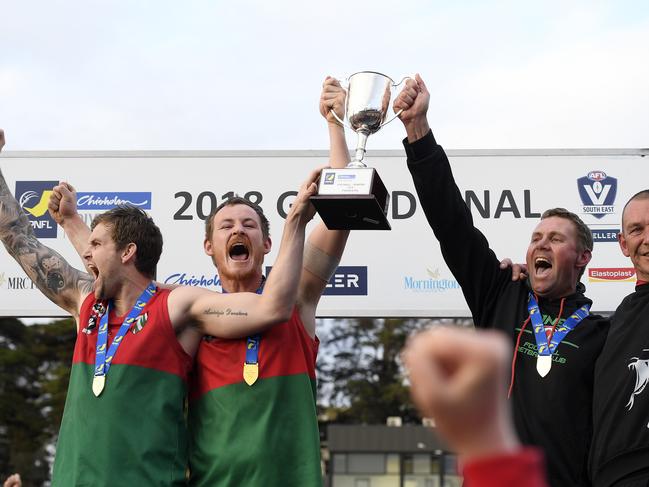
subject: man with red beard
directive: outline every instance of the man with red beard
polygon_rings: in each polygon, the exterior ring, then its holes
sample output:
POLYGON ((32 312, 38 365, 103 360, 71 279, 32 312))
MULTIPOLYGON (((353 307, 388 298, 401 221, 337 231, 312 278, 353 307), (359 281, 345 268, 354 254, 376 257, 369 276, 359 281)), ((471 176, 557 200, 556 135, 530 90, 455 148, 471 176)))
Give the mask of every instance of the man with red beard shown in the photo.
MULTIPOLYGON (((162 251, 162 236, 151 218, 135 206, 119 206, 99 215, 94 219, 83 255, 84 263, 91 275, 72 268, 58 253, 39 242, 23 209, 11 193, 0 171, 0 238, 7 250, 43 294, 76 319, 77 335, 66 403, 59 436, 53 472, 53 486, 103 486, 186 485, 187 449, 187 430, 184 413, 188 378, 194 356, 205 334, 230 338, 260 333, 272 325, 286 321, 292 315, 301 271, 305 226, 315 213, 308 198, 315 193, 318 172, 314 171, 300 190, 286 220, 280 252, 263 294, 243 293, 224 295, 199 288, 179 287, 172 290, 158 288, 152 280, 162 251)), ((4 133, 0 129, 0 151, 4 144, 4 133)))
POLYGON ((592 431, 592 415, 591 411, 595 362, 604 344, 609 322, 588 312, 592 301, 585 297, 580 278, 591 258, 592 236, 587 226, 575 215, 563 209, 547 210, 534 230, 527 251, 526 260, 530 275, 529 281, 512 281, 510 270, 501 268, 484 235, 474 226, 472 217, 454 180, 446 154, 433 137, 426 116, 430 96, 422 79, 418 74, 415 80, 409 80, 395 101, 394 110, 403 110, 400 116, 408 135, 404 142, 408 163, 423 210, 439 242, 444 259, 461 286, 476 327, 500 329, 510 336, 515 345, 511 366, 511 380, 509 390, 517 432, 523 443, 537 445, 543 449, 548 463, 548 481, 555 487, 588 486, 587 460, 592 431))
MULTIPOLYGON (((197 356, 189 403, 190 443, 190 485, 232 487, 309 487, 322 485, 320 442, 316 409, 315 365, 319 342, 315 331, 315 315, 318 302, 343 253, 349 231, 329 231, 322 222, 310 234, 304 250, 304 264, 298 287, 297 299, 290 319, 260 334, 232 340, 208 337, 201 344, 197 356)), ((265 281, 262 268, 264 257, 271 249, 269 223, 260 207, 242 198, 234 198, 219 206, 206 220, 204 250, 217 268, 223 291, 228 293, 261 292, 265 281)), ((326 78, 320 100, 320 112, 327 120, 330 138, 330 163, 332 167, 344 167, 350 159, 343 129, 331 114, 332 109, 343 117, 344 91, 334 78, 326 78)), ((54 189, 50 202, 54 217, 74 243, 87 229, 76 213, 76 199, 69 185, 61 184, 54 189)), ((274 267, 271 275, 282 271, 274 267)))
POLYGON ((647 487, 649 483, 649 382, 649 190, 643 190, 632 197, 624 207, 619 242, 623 254, 631 259, 636 273, 637 280, 635 292, 626 297, 611 318, 611 329, 596 367, 593 413, 594 417, 594 432, 590 458, 590 471, 593 485, 599 487, 617 486, 636 487, 647 487))

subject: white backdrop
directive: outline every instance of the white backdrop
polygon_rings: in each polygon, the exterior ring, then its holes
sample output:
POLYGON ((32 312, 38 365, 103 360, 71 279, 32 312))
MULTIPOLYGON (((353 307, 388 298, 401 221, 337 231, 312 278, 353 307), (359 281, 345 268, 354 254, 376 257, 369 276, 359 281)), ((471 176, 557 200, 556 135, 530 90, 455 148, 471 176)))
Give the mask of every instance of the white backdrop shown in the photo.
MULTIPOLYGON (((219 289, 217 273, 202 249, 204 223, 200 216, 208 214, 212 204, 220 204, 230 191, 258 200, 271 221, 271 233, 276 243, 266 263, 271 266, 277 253, 283 221, 282 215, 292 198, 284 193, 296 190, 310 169, 327 162, 326 151, 216 151, 166 152, 5 152, 0 159, 0 165, 11 190, 16 192, 24 207, 38 216, 44 185, 34 183, 69 180, 86 201, 98 201, 94 209, 82 209, 81 214, 89 220, 116 198, 150 204, 150 211, 165 237, 164 251, 158 270, 158 281, 208 284, 211 289, 219 289)), ((645 158, 649 150, 568 150, 448 151, 460 190, 468 192, 476 225, 485 233, 497 255, 523 262, 529 237, 543 209, 561 205, 580 215, 598 236, 590 266, 582 279, 597 311, 612 311, 633 288, 634 274, 628 270, 631 266, 614 241, 614 232, 619 230, 622 206, 632 194, 649 186, 649 166, 645 158), (585 210, 576 181, 589 175, 602 181, 587 180, 586 202, 591 208, 585 210), (592 212, 606 213, 599 219, 592 212)), ((392 195, 389 214, 393 230, 354 232, 340 267, 318 309, 318 316, 397 316, 436 317, 469 315, 461 292, 442 259, 438 245, 417 202, 403 154, 399 151, 369 151, 367 161, 377 169, 392 195)), ((0 316, 57 316, 65 314, 42 296, 3 248, 0 252, 0 316)), ((42 239, 80 269, 82 265, 60 228, 48 222, 46 213, 35 219, 39 230, 58 235, 42 239)))

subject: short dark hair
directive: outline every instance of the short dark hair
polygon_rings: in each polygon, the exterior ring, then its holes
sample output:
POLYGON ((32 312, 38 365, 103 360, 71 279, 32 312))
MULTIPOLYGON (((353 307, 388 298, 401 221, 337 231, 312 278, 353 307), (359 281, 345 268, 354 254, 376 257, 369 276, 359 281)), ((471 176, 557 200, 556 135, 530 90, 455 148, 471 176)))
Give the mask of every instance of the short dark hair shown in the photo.
POLYGON ((148 277, 154 278, 156 273, 156 267, 162 253, 163 239, 160 230, 155 224, 152 218, 139 208, 131 205, 120 205, 95 217, 90 225, 93 230, 99 223, 110 227, 111 236, 118 250, 122 250, 130 243, 134 243, 137 247, 135 262, 136 269, 148 277))
POLYGON ((627 207, 631 202, 631 201, 638 200, 642 200, 649 199, 649 189, 645 189, 640 191, 631 197, 626 203, 623 209, 622 216, 622 222, 621 233, 624 233, 624 217, 625 211, 627 207))
POLYGON ((235 197, 230 198, 221 204, 214 210, 209 215, 205 222, 205 227, 206 239, 211 239, 213 228, 213 220, 217 213, 226 206, 245 205, 253 209, 259 217, 261 225, 262 235, 265 241, 270 235, 270 225, 268 220, 264 214, 262 209, 259 205, 237 195, 233 196, 235 197))
POLYGON ((545 211, 541 216, 541 220, 551 217, 557 217, 566 219, 572 222, 575 227, 577 234, 577 246, 579 251, 589 250, 592 251, 594 246, 592 233, 588 226, 583 221, 583 220, 573 213, 564 208, 558 208, 552 208, 545 211))

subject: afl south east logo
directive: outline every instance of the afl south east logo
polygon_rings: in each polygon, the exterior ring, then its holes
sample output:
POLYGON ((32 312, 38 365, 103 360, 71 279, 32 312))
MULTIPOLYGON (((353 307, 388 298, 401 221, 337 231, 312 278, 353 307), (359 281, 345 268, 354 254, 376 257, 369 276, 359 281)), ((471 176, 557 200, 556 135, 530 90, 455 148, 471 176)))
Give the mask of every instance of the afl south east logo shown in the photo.
POLYGON ((586 214, 590 214, 599 219, 603 218, 605 215, 614 213, 614 205, 617 189, 617 179, 607 175, 604 171, 596 170, 589 172, 586 176, 582 177, 577 180, 579 194, 583 204, 582 211, 586 214))

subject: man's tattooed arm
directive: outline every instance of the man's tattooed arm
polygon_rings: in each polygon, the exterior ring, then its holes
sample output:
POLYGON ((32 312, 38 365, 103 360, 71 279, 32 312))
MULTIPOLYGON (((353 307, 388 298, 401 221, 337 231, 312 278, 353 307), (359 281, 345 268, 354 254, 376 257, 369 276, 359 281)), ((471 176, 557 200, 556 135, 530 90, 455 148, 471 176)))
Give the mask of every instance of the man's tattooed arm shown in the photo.
POLYGON ((79 271, 71 266, 55 251, 41 244, 35 235, 29 220, 9 189, 0 170, 0 239, 9 253, 19 264, 42 293, 53 302, 73 315, 77 315, 82 299, 92 291, 94 281, 90 275, 79 271))

